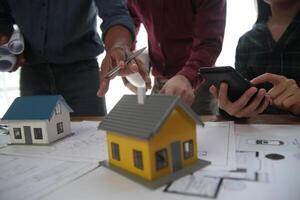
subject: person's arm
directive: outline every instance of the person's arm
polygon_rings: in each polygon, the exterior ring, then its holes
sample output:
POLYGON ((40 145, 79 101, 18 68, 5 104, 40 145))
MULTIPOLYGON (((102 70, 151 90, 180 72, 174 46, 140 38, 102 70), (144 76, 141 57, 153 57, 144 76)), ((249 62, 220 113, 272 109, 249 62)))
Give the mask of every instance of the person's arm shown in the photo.
MULTIPOLYGON (((258 89, 254 87, 249 88, 239 99, 234 102, 230 101, 227 94, 228 90, 228 84, 222 83, 219 89, 212 85, 209 90, 214 97, 218 100, 218 105, 220 109, 220 114, 228 118, 234 119, 237 118, 251 117, 261 113, 267 108, 271 101, 271 96, 267 93, 265 89, 258 89), (252 97, 256 94, 255 98, 252 97)), ((247 78, 251 78, 252 74, 250 69, 247 68, 247 63, 249 52, 247 48, 248 47, 248 43, 243 36, 239 41, 236 50, 236 68, 243 76, 247 78)))
POLYGON ((188 79, 192 84, 194 88, 198 87, 200 82, 196 80, 199 67, 208 67, 213 66, 222 49, 222 45, 224 33, 225 26, 226 10, 226 0, 194 0, 195 12, 196 12, 195 16, 194 39, 191 53, 189 58, 181 70, 176 74, 182 75, 188 79))
MULTIPOLYGON (((132 0, 128 0, 127 3, 128 9, 131 17, 132 17, 134 24, 135 30, 135 34, 138 35, 139 29, 140 31, 141 21, 139 17, 138 17, 136 8, 132 0)), ((135 45, 137 41, 135 40, 134 44, 133 49, 135 49, 135 45)))
POLYGON ((102 35, 102 39, 104 42, 106 53, 106 55, 101 65, 100 80, 100 87, 98 91, 98 96, 103 96, 108 90, 110 79, 105 78, 105 75, 112 69, 117 66, 122 67, 118 74, 121 76, 125 76, 131 73, 138 72, 142 75, 147 85, 148 78, 143 71, 143 66, 138 65, 133 62, 125 66, 126 55, 130 54, 130 50, 133 42, 135 38, 134 30, 134 26, 132 20, 129 15, 124 1, 120 0, 111 1, 97 0, 96 4, 98 8, 99 16, 103 21, 101 25, 102 35))
POLYGON ((172 95, 176 95, 181 97, 183 101, 190 105, 194 102, 195 97, 194 90, 200 86, 201 82, 198 77, 198 69, 201 67, 208 67, 213 66, 218 56, 221 51, 222 45, 225 26, 225 19, 226 5, 225 0, 193 0, 192 2, 193 4, 195 15, 194 37, 191 54, 189 58, 185 64, 179 72, 174 76, 167 81, 163 87, 160 92, 161 93, 172 95))

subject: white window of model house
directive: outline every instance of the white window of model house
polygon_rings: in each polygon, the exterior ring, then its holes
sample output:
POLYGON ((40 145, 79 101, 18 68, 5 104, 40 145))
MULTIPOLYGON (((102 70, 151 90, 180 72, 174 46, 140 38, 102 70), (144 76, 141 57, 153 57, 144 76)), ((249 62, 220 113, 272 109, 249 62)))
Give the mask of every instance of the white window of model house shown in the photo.
POLYGON ((38 140, 42 140, 43 139, 42 128, 35 128, 33 129, 34 131, 34 139, 38 140))
POLYGON ((63 122, 59 122, 58 124, 57 122, 57 134, 63 133, 64 129, 63 131, 63 122))
POLYGON ((59 103, 58 102, 55 108, 55 114, 57 115, 61 114, 61 104, 59 103))
MULTIPOLYGON (((254 4, 254 0, 227 0, 227 19, 226 26, 225 37, 223 45, 223 50, 216 63, 217 66, 226 66, 224 65, 234 66, 235 50, 239 37, 247 31, 250 30, 255 21, 256 17, 256 13, 254 4)), ((4 113, 12 102, 19 94, 19 72, 10 73, 4 72, 6 73, 0 73, 0 117, 2 117, 4 113)), ((117 76, 110 84, 110 89, 106 95, 107 110, 110 111, 112 108, 119 100, 124 94, 132 94, 128 89, 124 87, 121 79, 117 76)), ((147 46, 147 35, 143 27, 142 27, 138 36, 137 49, 147 46)), ((101 54, 98 59, 100 64, 105 54, 101 54)))
POLYGON ((21 128, 13 128, 14 136, 15 139, 22 139, 21 128))

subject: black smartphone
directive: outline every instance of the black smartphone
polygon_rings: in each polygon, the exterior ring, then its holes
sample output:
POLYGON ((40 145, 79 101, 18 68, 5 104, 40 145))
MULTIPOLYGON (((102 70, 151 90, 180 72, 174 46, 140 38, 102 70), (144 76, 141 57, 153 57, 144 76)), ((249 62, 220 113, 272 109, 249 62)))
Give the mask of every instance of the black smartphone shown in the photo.
POLYGON ((228 97, 231 101, 235 101, 249 88, 254 86, 252 83, 245 78, 238 72, 232 67, 228 66, 223 66, 221 67, 210 67, 200 68, 199 71, 198 75, 199 77, 203 77, 209 86, 214 85, 218 88, 222 82, 224 82, 228 84, 228 97))

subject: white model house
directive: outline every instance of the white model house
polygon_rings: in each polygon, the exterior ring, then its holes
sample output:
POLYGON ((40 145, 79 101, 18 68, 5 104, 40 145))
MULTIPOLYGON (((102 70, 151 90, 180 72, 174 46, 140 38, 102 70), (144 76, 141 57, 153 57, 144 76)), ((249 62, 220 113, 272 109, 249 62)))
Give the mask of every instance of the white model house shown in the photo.
POLYGON ((71 133, 70 122, 70 112, 74 111, 69 107, 61 95, 49 95, 47 96, 28 96, 20 97, 16 98, 2 118, 1 123, 7 124, 9 128, 10 136, 12 144, 48 144, 54 141, 64 137, 71 133))

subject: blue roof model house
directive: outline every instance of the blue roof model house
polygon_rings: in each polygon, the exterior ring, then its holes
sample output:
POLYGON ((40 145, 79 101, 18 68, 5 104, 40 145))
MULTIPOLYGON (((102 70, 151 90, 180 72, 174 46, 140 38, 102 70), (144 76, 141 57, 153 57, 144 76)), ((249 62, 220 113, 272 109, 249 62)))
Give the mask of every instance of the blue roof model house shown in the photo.
POLYGON ((28 96, 20 97, 16 98, 2 118, 1 122, 7 124, 9 128, 10 136, 12 144, 48 144, 54 141, 64 137, 71 133, 70 122, 70 112, 74 111, 69 107, 61 95, 49 95, 47 96, 28 96))

